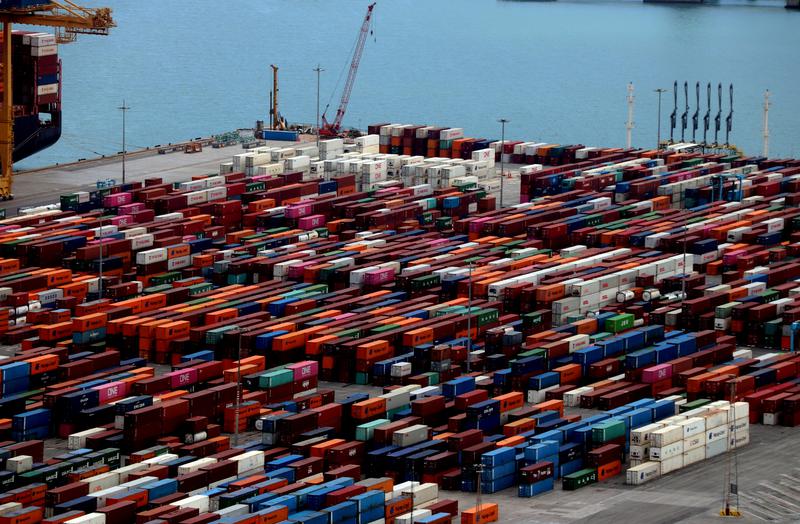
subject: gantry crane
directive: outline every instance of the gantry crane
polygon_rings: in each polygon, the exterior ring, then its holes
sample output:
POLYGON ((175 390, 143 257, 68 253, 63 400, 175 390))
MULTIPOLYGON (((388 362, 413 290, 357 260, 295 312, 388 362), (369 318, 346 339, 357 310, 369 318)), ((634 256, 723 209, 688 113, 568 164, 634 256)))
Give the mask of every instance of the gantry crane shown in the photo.
POLYGON ((286 121, 280 113, 278 107, 279 96, 278 95, 279 91, 278 84, 278 72, 279 68, 275 65, 271 65, 273 76, 273 88, 271 101, 270 118, 270 128, 274 130, 286 130, 288 126, 287 126, 286 121))
POLYGON ((322 116, 323 125, 319 132, 320 136, 339 136, 341 133, 341 124, 349 102, 350 97, 368 34, 371 33, 369 29, 373 11, 376 4, 372 3, 368 8, 357 40, 347 79, 336 115, 333 122, 329 123, 326 118, 327 106, 325 111, 322 116))
POLYGON ((3 95, 0 110, 0 199, 5 200, 13 198, 12 187, 14 136, 12 68, 12 24, 52 27, 56 28, 57 43, 68 43, 74 41, 78 34, 107 35, 111 27, 115 27, 110 8, 88 8, 77 5, 70 0, 43 0, 37 5, 18 7, 11 7, 0 9, 0 21, 3 25, 3 41, 0 62, 2 69, 3 95))

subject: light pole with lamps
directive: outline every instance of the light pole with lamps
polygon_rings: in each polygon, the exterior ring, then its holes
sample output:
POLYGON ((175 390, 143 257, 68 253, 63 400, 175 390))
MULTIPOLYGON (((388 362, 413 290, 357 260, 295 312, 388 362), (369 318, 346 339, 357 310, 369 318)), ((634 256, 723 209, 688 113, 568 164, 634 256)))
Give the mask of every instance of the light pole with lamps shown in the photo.
POLYGON ((663 88, 659 88, 654 91, 658 94, 657 131, 657 149, 660 148, 661 124, 661 110, 662 94, 669 91, 663 88))
POLYGON ((505 171, 504 167, 505 165, 504 156, 505 156, 503 151, 505 139, 505 125, 511 121, 505 118, 501 118, 497 120, 501 125, 501 177, 500 200, 500 208, 504 208, 504 187, 505 171))
POLYGON ((126 112, 131 108, 127 106, 124 100, 121 106, 117 108, 122 111, 122 184, 126 184, 126 112))
POLYGON ((316 142, 318 153, 319 155, 320 137, 320 74, 325 70, 321 68, 319 64, 313 71, 317 73, 317 83, 316 106, 316 142))

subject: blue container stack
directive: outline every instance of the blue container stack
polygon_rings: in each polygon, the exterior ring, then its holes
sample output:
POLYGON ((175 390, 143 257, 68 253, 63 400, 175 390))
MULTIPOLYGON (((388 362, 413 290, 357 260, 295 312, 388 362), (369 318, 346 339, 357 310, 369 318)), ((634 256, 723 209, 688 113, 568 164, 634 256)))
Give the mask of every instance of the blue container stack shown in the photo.
POLYGON ((481 456, 481 461, 483 468, 481 475, 481 487, 484 492, 490 494, 513 486, 517 467, 516 458, 516 449, 507 447, 501 447, 486 453, 481 456))
POLYGON ((30 373, 30 364, 27 362, 17 362, 0 366, 0 380, 2 380, 2 396, 6 397, 15 394, 25 392, 29 389, 30 373))
POLYGON ((49 409, 41 408, 27 412, 14 415, 12 419, 12 439, 16 441, 35 440, 47 438, 50 434, 51 416, 51 412, 49 409))

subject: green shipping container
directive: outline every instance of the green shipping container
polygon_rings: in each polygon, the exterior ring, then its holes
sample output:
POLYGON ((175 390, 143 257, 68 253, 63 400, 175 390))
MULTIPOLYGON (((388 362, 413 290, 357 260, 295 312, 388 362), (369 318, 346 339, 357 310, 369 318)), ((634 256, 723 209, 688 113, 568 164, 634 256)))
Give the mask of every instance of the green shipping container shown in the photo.
POLYGON ((597 482, 597 469, 584 469, 574 473, 564 476, 562 480, 562 488, 565 490, 576 490, 580 488, 597 482))
POLYGON ((698 399, 691 402, 687 402, 687 403, 680 406, 679 411, 681 413, 702 407, 706 405, 711 403, 711 400, 707 399, 698 399))
POLYGON ((271 388, 287 384, 292 382, 294 374, 292 370, 284 369, 264 373, 259 376, 259 387, 263 389, 271 389, 271 388))
POLYGON ((625 425, 624 421, 616 419, 610 419, 594 425, 592 428, 592 439, 594 443, 602 443, 610 441, 625 435, 625 425))
POLYGON ((625 330, 633 328, 635 318, 633 314, 623 313, 606 319, 605 324, 605 329, 612 333, 619 333, 625 330))
POLYGON ((373 421, 362 424, 356 427, 355 436, 356 441, 368 441, 372 440, 375 428, 376 428, 382 425, 390 423, 390 420, 382 418, 373 421))

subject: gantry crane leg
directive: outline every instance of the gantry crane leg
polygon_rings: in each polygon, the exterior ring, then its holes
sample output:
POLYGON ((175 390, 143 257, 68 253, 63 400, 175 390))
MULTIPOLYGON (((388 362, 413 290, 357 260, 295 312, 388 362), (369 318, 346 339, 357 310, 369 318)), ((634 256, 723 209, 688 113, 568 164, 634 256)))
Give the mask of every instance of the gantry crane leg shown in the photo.
POLYGON ((0 199, 5 200, 12 198, 12 181, 14 137, 13 103, 12 58, 12 30, 11 22, 4 22, 3 27, 2 62, 3 100, 0 115, 0 199))

